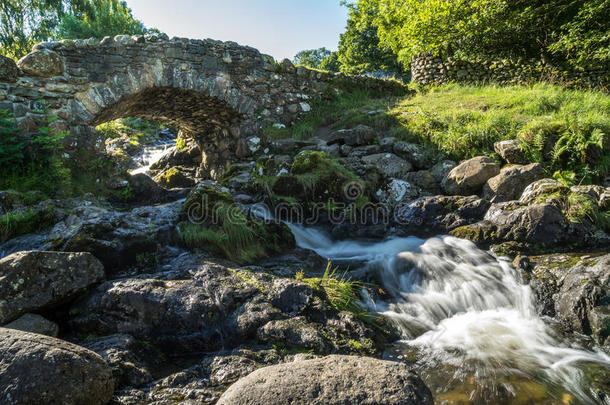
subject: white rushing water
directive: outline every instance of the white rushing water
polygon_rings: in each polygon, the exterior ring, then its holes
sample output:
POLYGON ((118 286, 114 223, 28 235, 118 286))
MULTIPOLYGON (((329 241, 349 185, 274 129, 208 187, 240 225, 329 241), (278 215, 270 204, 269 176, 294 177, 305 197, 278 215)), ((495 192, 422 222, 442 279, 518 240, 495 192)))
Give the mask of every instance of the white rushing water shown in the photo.
POLYGON ((142 174, 148 174, 149 171, 152 165, 157 162, 170 152, 175 145, 175 140, 171 140, 173 141, 157 144, 152 146, 148 146, 143 149, 142 153, 134 158, 138 161, 139 165, 136 169, 134 169, 129 172, 131 175, 142 174))
MULTIPOLYGON (((533 380, 560 387, 569 396, 552 403, 597 403, 585 378, 582 366, 591 364, 603 368, 610 368, 610 358, 600 350, 590 351, 571 344, 558 336, 537 314, 531 288, 520 280, 519 273, 507 262, 479 249, 471 242, 451 237, 441 237, 424 240, 413 237, 390 239, 382 242, 332 241, 324 232, 291 224, 298 246, 314 250, 322 256, 340 263, 356 263, 362 271, 376 271, 388 298, 383 302, 369 302, 371 308, 392 320, 400 329, 406 346, 417 350, 418 358, 434 368, 437 374, 445 367, 460 371, 462 375, 489 376, 501 382, 513 377, 526 381, 533 380)), ((478 392, 479 398, 470 403, 505 403, 487 394, 478 392)), ((440 383, 448 385, 448 380, 440 383)))

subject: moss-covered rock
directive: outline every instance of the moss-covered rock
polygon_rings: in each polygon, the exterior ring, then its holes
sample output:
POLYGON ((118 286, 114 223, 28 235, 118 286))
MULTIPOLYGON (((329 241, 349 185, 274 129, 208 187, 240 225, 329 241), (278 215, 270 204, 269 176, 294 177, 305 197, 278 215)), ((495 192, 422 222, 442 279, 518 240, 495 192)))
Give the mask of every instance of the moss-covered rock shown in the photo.
POLYGON ((227 189, 211 181, 206 181, 201 183, 192 191, 183 205, 181 214, 183 219, 179 226, 183 240, 189 248, 202 250, 223 256, 238 263, 251 263, 257 260, 283 251, 294 247, 295 241, 291 232, 285 224, 279 222, 267 221, 246 214, 244 208, 235 203, 233 198, 227 189))
POLYGON ((154 180, 162 186, 168 188, 184 188, 191 187, 195 184, 194 180, 182 171, 175 167, 167 170, 161 173, 154 177, 154 180))
POLYGON ((352 197, 346 190, 350 185, 354 185, 364 191, 366 184, 353 173, 327 154, 319 151, 305 151, 296 156, 288 173, 277 177, 272 189, 275 195, 292 197, 300 201, 311 202, 326 202, 331 198, 337 201, 349 201, 352 197))

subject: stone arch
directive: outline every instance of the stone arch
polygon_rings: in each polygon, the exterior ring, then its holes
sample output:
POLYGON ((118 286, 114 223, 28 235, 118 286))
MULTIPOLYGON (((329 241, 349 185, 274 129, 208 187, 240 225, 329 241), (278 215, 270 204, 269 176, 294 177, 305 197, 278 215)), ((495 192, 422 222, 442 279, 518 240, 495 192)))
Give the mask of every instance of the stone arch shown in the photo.
POLYGON ((84 119, 78 132, 94 132, 94 127, 101 123, 124 117, 137 117, 170 123, 181 130, 181 135, 195 140, 202 152, 202 174, 215 178, 219 177, 236 157, 247 153, 247 148, 240 136, 243 132, 248 133, 252 124, 251 115, 257 103, 249 97, 242 94, 225 75, 219 74, 212 76, 190 72, 176 71, 174 64, 165 64, 159 63, 138 69, 128 66, 126 73, 115 74, 103 83, 92 85, 86 90, 76 94, 74 107, 84 119))
POLYGON ((150 87, 139 92, 125 96, 104 108, 90 121, 92 126, 124 117, 135 117, 164 122, 180 129, 180 136, 194 139, 202 152, 201 174, 217 179, 226 170, 228 166, 237 156, 247 151, 245 145, 239 136, 240 132, 240 125, 247 117, 237 111, 225 101, 201 92, 172 87, 150 87))

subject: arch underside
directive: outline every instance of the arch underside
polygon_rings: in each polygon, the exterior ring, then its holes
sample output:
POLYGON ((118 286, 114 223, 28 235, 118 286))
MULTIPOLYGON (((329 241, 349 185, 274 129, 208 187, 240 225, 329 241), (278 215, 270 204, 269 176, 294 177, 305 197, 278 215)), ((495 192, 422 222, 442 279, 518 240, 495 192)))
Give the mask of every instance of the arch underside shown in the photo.
POLYGON ((199 136, 238 126, 240 122, 244 117, 224 101, 197 91, 168 87, 153 87, 134 94, 122 97, 119 101, 104 109, 95 118, 92 124, 96 125, 119 118, 130 117, 135 117, 165 122, 181 129, 187 133, 199 136))
POLYGON ((234 159, 236 151, 245 148, 240 146, 239 129, 240 122, 245 119, 244 115, 239 113, 223 100, 197 91, 168 87, 152 87, 131 95, 124 96, 120 100, 104 109, 96 116, 91 124, 96 125, 120 118, 131 117, 142 118, 167 123, 181 130, 181 135, 193 139, 199 146, 202 152, 202 161, 201 168, 207 177, 217 178, 222 174, 234 159))

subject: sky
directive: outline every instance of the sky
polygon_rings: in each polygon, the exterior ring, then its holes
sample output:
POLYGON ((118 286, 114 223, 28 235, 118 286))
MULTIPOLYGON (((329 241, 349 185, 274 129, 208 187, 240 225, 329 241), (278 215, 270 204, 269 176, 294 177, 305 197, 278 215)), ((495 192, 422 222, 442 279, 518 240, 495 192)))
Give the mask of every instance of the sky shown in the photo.
POLYGON ((233 41, 256 48, 263 53, 272 55, 278 60, 285 58, 292 59, 296 53, 302 50, 323 47, 336 51, 340 33, 344 31, 347 19, 347 9, 339 5, 339 0, 156 0, 127 0, 128 6, 132 9, 134 16, 140 20, 148 27, 156 27, 170 36, 205 39, 209 38, 225 41, 233 41))

